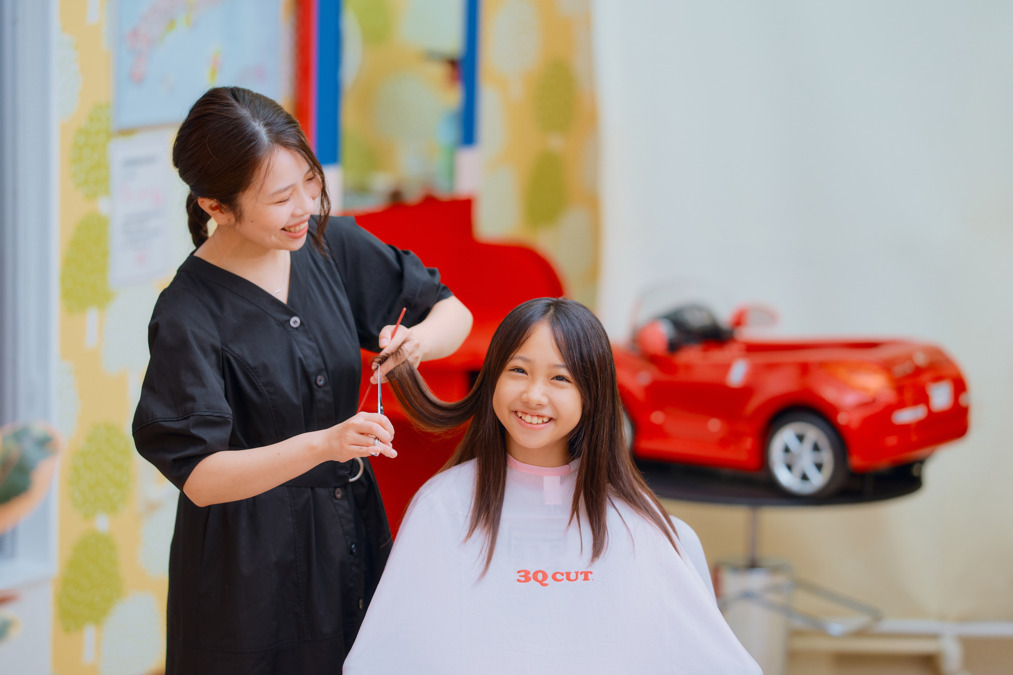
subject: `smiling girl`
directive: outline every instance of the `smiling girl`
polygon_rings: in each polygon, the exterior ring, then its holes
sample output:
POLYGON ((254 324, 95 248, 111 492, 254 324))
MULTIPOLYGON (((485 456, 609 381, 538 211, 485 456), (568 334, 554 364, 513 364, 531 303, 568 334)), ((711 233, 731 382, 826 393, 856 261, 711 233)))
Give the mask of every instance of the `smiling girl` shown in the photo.
POLYGON ((620 401, 610 343, 604 328, 591 311, 573 300, 540 298, 515 307, 497 328, 472 391, 461 401, 449 403, 436 400, 412 366, 399 364, 387 374, 408 415, 421 426, 439 431, 470 423, 460 445, 443 470, 420 489, 405 515, 388 566, 345 666, 345 673, 647 673, 756 674, 760 669, 734 636, 718 610, 700 541, 685 523, 668 515, 641 477, 623 440, 620 401))
POLYGON ((321 167, 294 118, 274 101, 241 87, 211 88, 194 104, 174 139, 173 162, 190 191, 185 205, 195 248, 157 300, 149 325, 150 359, 132 426, 137 450, 180 489, 169 563, 166 674, 337 672, 357 631, 389 552, 390 532, 368 457, 395 457, 392 425, 383 414, 356 412, 361 373, 361 348, 397 354, 412 364, 453 353, 470 331, 471 314, 414 254, 386 245, 358 227, 352 218, 328 218, 329 201, 321 167), (406 308, 402 328, 391 325, 402 307, 406 308))

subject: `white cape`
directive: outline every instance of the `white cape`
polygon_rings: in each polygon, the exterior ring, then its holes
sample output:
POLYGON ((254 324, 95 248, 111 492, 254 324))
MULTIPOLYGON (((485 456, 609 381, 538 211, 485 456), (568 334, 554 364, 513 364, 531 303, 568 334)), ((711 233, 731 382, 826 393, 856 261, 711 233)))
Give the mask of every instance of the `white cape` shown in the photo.
POLYGON ((499 536, 491 566, 481 579, 485 537, 480 531, 465 543, 477 468, 474 459, 437 475, 420 489, 407 511, 376 593, 344 667, 344 673, 363 674, 623 673, 760 674, 760 669, 734 636, 718 609, 700 541, 688 525, 673 517, 683 555, 679 555, 657 529, 622 502, 608 510, 608 549, 594 564, 590 564, 591 537, 586 518, 582 518, 583 546, 576 522, 567 527, 578 462, 552 469, 527 466, 510 458, 499 536))

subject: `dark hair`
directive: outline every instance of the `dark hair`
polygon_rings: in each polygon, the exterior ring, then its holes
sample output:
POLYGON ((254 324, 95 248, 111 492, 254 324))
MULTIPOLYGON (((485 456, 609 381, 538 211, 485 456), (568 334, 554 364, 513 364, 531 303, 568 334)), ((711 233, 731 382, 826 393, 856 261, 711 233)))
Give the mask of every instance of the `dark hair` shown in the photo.
POLYGON ((195 246, 200 246, 208 237, 208 216, 197 202, 199 197, 212 198, 237 216, 241 216, 240 197, 251 185, 274 148, 282 147, 297 153, 307 161, 312 171, 321 182, 320 206, 321 210, 313 240, 318 249, 324 250, 323 237, 330 206, 322 168, 297 121, 285 109, 268 97, 240 87, 215 87, 204 93, 193 105, 178 131, 173 145, 172 160, 181 178, 190 189, 186 202, 189 229, 195 246))
POLYGON ((505 318, 494 333, 482 367, 471 391, 459 402, 443 402, 434 397, 414 367, 403 361, 386 375, 409 417, 423 428, 435 431, 452 429, 471 422, 459 446, 442 470, 472 459, 477 459, 476 490, 467 538, 482 529, 487 537, 485 570, 491 562, 495 548, 505 490, 506 454, 505 430, 493 411, 493 397, 498 379, 508 363, 539 322, 547 322, 565 364, 579 390, 582 402, 581 418, 567 440, 571 458, 580 458, 570 516, 580 524, 582 504, 592 533, 592 563, 607 547, 606 509, 613 498, 619 498, 660 529, 674 548, 677 534, 663 507, 644 481, 633 461, 622 430, 622 414, 614 361, 608 336, 598 318, 582 304, 566 298, 537 298, 517 306, 505 318))

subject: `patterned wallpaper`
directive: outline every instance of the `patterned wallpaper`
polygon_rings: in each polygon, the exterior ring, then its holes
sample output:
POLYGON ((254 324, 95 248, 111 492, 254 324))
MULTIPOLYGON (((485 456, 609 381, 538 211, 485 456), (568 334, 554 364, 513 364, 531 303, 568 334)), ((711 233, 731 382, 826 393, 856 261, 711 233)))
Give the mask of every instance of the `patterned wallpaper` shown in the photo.
MULTIPOLYGON (((175 509, 173 488, 136 455, 128 428, 147 358, 145 325, 158 290, 154 285, 112 289, 108 283, 110 188, 108 147, 114 136, 111 117, 112 85, 108 3, 59 2, 59 35, 56 61, 59 123, 60 237, 58 425, 67 443, 59 476, 59 520, 57 574, 54 583, 53 668, 56 673, 143 673, 160 671, 164 649, 164 622, 168 551, 175 509)), ((178 257, 187 250, 185 219, 180 209, 178 257)))
POLYGON ((589 0, 488 0, 482 3, 479 114, 479 137, 482 159, 481 189, 477 197, 477 221, 479 234, 488 238, 509 238, 530 243, 552 260, 563 277, 568 294, 594 308, 598 266, 599 210, 597 195, 597 116, 594 98, 589 0))
POLYGON ((461 91, 450 62, 460 56, 464 1, 404 0, 346 0, 342 21, 343 44, 342 159, 344 206, 353 209, 385 202, 392 190, 411 202, 426 194, 448 194, 454 189, 453 159, 458 140, 458 113, 461 91))

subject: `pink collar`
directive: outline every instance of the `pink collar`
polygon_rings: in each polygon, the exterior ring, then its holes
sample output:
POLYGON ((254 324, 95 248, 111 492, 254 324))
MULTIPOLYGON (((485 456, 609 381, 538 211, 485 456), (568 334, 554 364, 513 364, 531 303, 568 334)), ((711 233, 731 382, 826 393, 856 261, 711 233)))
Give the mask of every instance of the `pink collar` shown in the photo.
POLYGON ((507 466, 521 472, 541 476, 561 476, 566 475, 575 471, 578 460, 574 460, 567 464, 555 467, 545 467, 532 465, 521 462, 508 454, 507 457, 507 466))

